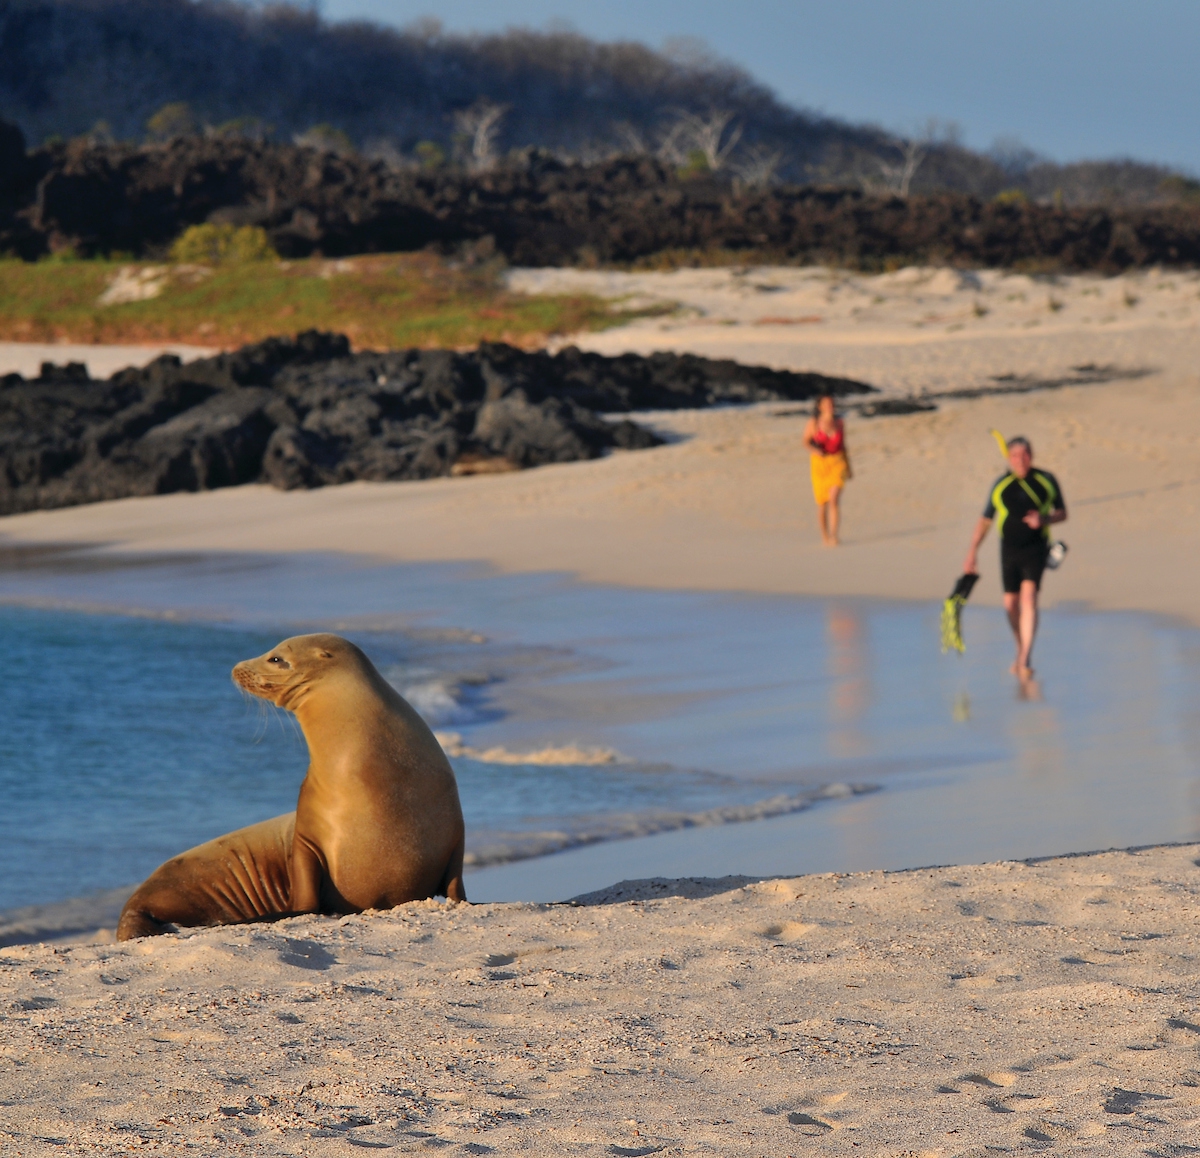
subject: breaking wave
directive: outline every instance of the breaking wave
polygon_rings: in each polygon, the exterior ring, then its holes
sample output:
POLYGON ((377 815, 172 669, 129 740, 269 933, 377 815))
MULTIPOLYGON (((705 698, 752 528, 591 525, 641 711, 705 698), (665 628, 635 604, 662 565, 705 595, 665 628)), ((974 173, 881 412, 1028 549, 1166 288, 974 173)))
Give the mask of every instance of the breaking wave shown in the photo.
POLYGON ((435 736, 448 757, 466 757, 483 763, 509 765, 585 766, 617 764, 622 761, 622 757, 613 749, 598 747, 582 747, 571 745, 544 748, 526 752, 514 752, 501 746, 493 746, 482 750, 466 744, 459 733, 436 731, 435 736))
POLYGON ((477 868, 541 856, 601 842, 636 838, 689 828, 709 827, 760 820, 803 811, 823 801, 844 799, 878 790, 878 785, 835 783, 793 794, 781 794, 749 804, 733 804, 692 812, 659 811, 636 814, 612 814, 583 818, 560 827, 516 832, 478 832, 473 840, 469 832, 464 865, 477 868))

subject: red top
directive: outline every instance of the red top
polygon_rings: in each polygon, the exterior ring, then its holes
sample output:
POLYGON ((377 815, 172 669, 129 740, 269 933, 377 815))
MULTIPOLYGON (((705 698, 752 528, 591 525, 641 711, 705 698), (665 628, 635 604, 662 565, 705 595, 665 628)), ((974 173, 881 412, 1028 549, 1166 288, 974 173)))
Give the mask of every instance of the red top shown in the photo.
POLYGON ((817 425, 810 439, 822 451, 827 455, 837 454, 842 451, 844 442, 843 433, 843 428, 841 420, 837 418, 835 431, 831 434, 824 433, 817 425))

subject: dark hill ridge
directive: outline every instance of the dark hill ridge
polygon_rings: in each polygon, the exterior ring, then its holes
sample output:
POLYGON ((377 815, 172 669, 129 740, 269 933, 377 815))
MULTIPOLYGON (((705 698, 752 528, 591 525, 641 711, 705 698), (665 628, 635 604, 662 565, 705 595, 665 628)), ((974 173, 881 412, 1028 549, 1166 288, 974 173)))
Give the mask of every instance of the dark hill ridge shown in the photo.
POLYGON ((718 174, 684 180, 671 168, 649 157, 619 158, 590 166, 567 163, 531 150, 488 172, 392 170, 380 162, 302 147, 217 138, 180 138, 158 146, 91 145, 82 140, 25 153, 19 131, 0 123, 0 249, 29 259, 71 247, 82 255, 122 252, 156 258, 187 226, 206 221, 261 225, 284 256, 400 251, 481 243, 522 266, 636 262, 664 251, 745 253, 756 260, 826 262, 870 269, 912 261, 974 266, 1032 265, 1038 268, 1114 272, 1133 267, 1200 264, 1200 207, 1182 204, 1118 209, 1059 208, 1029 202, 999 203, 951 193, 899 197, 809 186, 741 191, 718 174))
POLYGON ((320 123, 335 127, 360 149, 376 145, 409 154, 420 140, 438 142, 449 154, 459 129, 454 116, 482 98, 506 108, 494 145, 499 153, 533 145, 572 152, 612 149, 618 124, 651 142, 669 110, 730 109, 744 128, 744 144, 786 150, 796 178, 830 154, 894 152, 888 133, 788 107, 742 69, 700 53, 662 53, 633 42, 601 43, 565 30, 541 32, 516 29, 494 36, 445 35, 431 23, 403 30, 364 22, 330 22, 288 3, 242 4, 211 0, 0 0, 0 113, 21 124, 31 140, 101 132, 123 139, 141 139, 153 114, 169 103, 185 102, 200 125, 227 125, 288 140, 320 123))
MULTIPOLYGON (((429 19, 404 29, 359 21, 324 21, 311 4, 257 0, 0 0, 0 115, 19 123, 31 141, 54 137, 134 140, 180 131, 210 131, 286 141, 307 133, 406 165, 428 160, 430 146, 459 161, 478 156, 470 119, 484 104, 505 110, 485 142, 488 157, 537 146, 580 161, 639 151, 685 165, 714 143, 687 130, 688 118, 729 117, 722 140, 735 146, 717 162, 751 179, 875 188, 902 189, 905 141, 875 125, 852 124, 786 104, 746 71, 686 41, 658 52, 637 42, 599 42, 565 29, 537 31, 515 27, 496 35, 454 35, 429 19)), ((1015 143, 983 155, 964 147, 946 125, 918 142, 925 155, 905 192, 951 190, 987 198, 1017 187, 1032 199, 1070 204, 1163 202, 1197 194, 1196 182, 1160 166, 1121 160, 1058 165, 1015 143)))
POLYGON ((864 383, 670 354, 608 358, 570 348, 552 356, 489 343, 470 353, 424 350, 352 354, 345 336, 308 332, 293 340, 274 339, 185 365, 171 355, 102 380, 90 380, 84 367, 45 365, 35 381, 14 374, 0 379, 0 514, 119 498, 265 482, 287 490, 351 481, 415 479, 595 458, 611 448, 638 449, 658 444, 657 436, 628 420, 609 421, 601 414, 777 400, 802 401, 827 391, 841 395, 872 392, 864 383))

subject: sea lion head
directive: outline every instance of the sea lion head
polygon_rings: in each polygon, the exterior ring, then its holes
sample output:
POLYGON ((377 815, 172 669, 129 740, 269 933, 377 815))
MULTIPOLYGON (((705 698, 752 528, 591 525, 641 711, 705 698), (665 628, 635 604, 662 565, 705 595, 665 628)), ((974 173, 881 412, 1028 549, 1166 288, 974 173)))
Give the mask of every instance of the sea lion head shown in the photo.
POLYGON ((360 672, 369 662, 358 647, 341 637, 333 634, 321 633, 292 637, 283 641, 261 656, 239 662, 232 670, 232 679, 241 689, 281 707, 295 710, 306 695, 335 672, 344 672, 348 667, 360 672))

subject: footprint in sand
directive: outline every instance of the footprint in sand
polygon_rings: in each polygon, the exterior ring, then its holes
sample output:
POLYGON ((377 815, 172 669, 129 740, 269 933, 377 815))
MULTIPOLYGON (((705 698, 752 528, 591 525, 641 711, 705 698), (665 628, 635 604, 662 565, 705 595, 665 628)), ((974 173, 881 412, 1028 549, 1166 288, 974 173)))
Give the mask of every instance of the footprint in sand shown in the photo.
POLYGON ((783 921, 769 924, 756 930, 757 935, 767 939, 782 942, 793 942, 817 927, 815 924, 798 921, 783 921))
POLYGON ((990 1088, 1006 1088, 1014 1084, 1017 1079, 1016 1075, 1007 1071, 998 1071, 990 1073, 973 1072, 963 1075, 959 1080, 963 1082, 968 1082, 990 1088))

